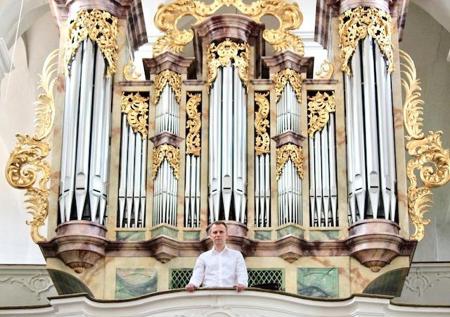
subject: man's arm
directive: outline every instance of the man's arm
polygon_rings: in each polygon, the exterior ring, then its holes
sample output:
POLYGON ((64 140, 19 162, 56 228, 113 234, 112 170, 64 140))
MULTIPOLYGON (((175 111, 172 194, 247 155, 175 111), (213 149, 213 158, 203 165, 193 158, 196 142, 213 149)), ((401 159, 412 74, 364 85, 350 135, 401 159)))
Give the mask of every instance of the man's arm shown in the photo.
POLYGON ((192 292, 201 285, 202 281, 203 283, 205 269, 205 265, 203 260, 200 256, 196 261, 193 271, 192 277, 191 278, 189 282, 186 286, 185 289, 190 292, 192 292))
POLYGON ((238 256, 236 269, 237 283, 235 287, 238 292, 239 292, 245 289, 248 285, 248 275, 246 266, 245 261, 241 253, 239 251, 238 256))

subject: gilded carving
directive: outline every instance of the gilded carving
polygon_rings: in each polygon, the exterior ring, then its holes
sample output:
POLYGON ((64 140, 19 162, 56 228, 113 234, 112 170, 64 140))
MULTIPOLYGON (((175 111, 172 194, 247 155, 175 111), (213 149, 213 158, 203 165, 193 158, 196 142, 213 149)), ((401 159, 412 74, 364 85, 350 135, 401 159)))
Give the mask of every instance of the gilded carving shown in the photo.
POLYGON ((328 80, 332 78, 334 71, 334 67, 332 63, 327 59, 325 59, 322 63, 319 70, 315 73, 317 79, 326 79, 328 80))
POLYGON ((430 219, 424 219, 424 215, 429 209, 432 203, 432 195, 431 188, 445 185, 450 179, 450 153, 448 149, 443 149, 441 139, 441 131, 436 132, 430 131, 426 136, 422 129, 423 101, 421 98, 421 92, 420 81, 417 76, 414 62, 408 54, 402 51, 400 53, 402 60, 403 71, 402 85, 405 91, 404 112, 404 124, 407 132, 408 132, 406 148, 411 158, 407 164, 407 176, 409 180, 408 195, 408 209, 411 220, 415 227, 415 233, 410 237, 420 241, 424 236, 424 226, 430 223, 430 219), (421 184, 419 185, 417 174, 420 178, 421 184))
POLYGON ((133 93, 129 93, 123 92, 121 99, 121 109, 122 113, 127 114, 127 121, 128 123, 135 133, 140 133, 144 139, 147 135, 148 127, 148 113, 149 107, 148 102, 149 98, 141 96, 139 92, 133 93))
POLYGON ((200 136, 201 122, 201 114, 198 110, 198 106, 200 105, 201 101, 201 94, 198 93, 194 94, 188 94, 189 98, 186 103, 186 111, 188 118, 186 125, 187 132, 186 141, 186 154, 190 154, 196 156, 200 156, 201 148, 200 146, 201 142, 200 136))
POLYGON ((76 17, 69 22, 68 33, 65 55, 65 64, 69 72, 70 68, 70 65, 81 43, 89 37, 89 39, 97 44, 101 51, 108 65, 106 74, 111 75, 116 72, 116 65, 118 57, 118 47, 117 43, 118 27, 118 19, 108 12, 95 9, 90 11, 84 10, 78 11, 76 17))
POLYGON ((53 51, 47 58, 44 64, 39 87, 41 91, 36 102, 36 119, 35 132, 33 136, 17 134, 17 143, 8 160, 5 173, 8 183, 15 188, 26 190, 25 196, 25 200, 27 211, 32 215, 32 219, 26 222, 30 226, 31 236, 34 242, 44 241, 45 239, 39 232, 39 228, 44 224, 48 214, 48 208, 49 204, 48 199, 49 194, 48 183, 50 176, 50 168, 45 160, 49 153, 50 149, 48 142, 45 142, 49 135, 53 126, 55 108, 53 90, 56 78, 57 67, 58 51, 53 51))
POLYGON ((255 102, 258 106, 258 110, 255 114, 255 128, 256 132, 255 145, 255 149, 256 155, 260 155, 270 153, 270 146, 269 125, 270 123, 268 119, 270 108, 269 100, 266 97, 270 94, 268 93, 255 93, 255 102))
POLYGON ((36 108, 35 109, 36 114, 34 139, 40 141, 48 137, 54 124, 55 108, 53 91, 56 79, 57 65, 57 61, 59 50, 57 49, 51 52, 44 62, 43 69, 38 87, 41 91, 39 94, 35 103, 36 108))
POLYGON ((275 17, 279 23, 279 27, 276 29, 264 30, 263 37, 267 42, 271 44, 276 52, 281 52, 287 50, 291 50, 302 56, 304 53, 304 46, 302 40, 290 31, 300 28, 303 18, 297 3, 289 3, 285 0, 259 0, 255 1, 250 4, 246 4, 244 0, 215 0, 209 4, 199 0, 175 0, 170 3, 160 6, 155 17, 155 23, 159 29, 166 33, 156 41, 153 51, 155 56, 167 51, 178 53, 182 51, 185 45, 192 41, 194 35, 192 30, 179 30, 177 27, 179 20, 185 16, 192 16, 195 20, 194 25, 198 24, 215 13, 219 9, 224 6, 233 6, 254 21, 259 23, 262 16, 269 15, 275 17))
POLYGON ((125 66, 124 65, 123 74, 125 80, 130 81, 135 81, 140 79, 141 75, 139 72, 137 72, 136 68, 132 59, 131 58, 125 66))
POLYGON ((359 41, 365 39, 369 35, 375 40, 380 50, 386 58, 389 72, 394 70, 392 38, 392 23, 390 14, 377 8, 363 7, 360 6, 346 11, 340 16, 339 33, 339 39, 340 55, 342 66, 342 71, 350 75, 351 73, 349 62, 358 45, 359 41))
POLYGON ((165 158, 168 162, 172 168, 175 176, 179 180, 180 160, 180 150, 177 148, 169 144, 163 144, 154 149, 153 154, 153 164, 152 168, 153 178, 155 179, 157 175, 158 170, 165 158))
POLYGON ((158 104, 160 96, 164 88, 167 84, 171 87, 175 94, 176 100, 179 105, 181 102, 181 86, 182 84, 181 75, 177 73, 170 70, 164 70, 155 77, 153 91, 152 104, 156 106, 158 104))
POLYGON ((302 80, 301 75, 297 72, 291 69, 285 69, 274 74, 272 79, 274 83, 275 87, 275 94, 277 102, 281 96, 284 88, 288 82, 290 83, 293 88, 295 92, 298 103, 301 104, 302 95, 301 90, 302 92, 302 80))
POLYGON ((335 96, 333 92, 330 96, 327 92, 317 92, 315 96, 311 97, 308 97, 308 116, 309 120, 308 125, 308 134, 313 138, 314 133, 321 130, 325 127, 329 120, 329 112, 335 112, 336 105, 335 104, 335 96))
POLYGON ((302 148, 296 145, 292 144, 286 144, 276 149, 276 173, 277 181, 281 176, 284 165, 288 162, 289 158, 293 162, 299 176, 302 180, 304 175, 303 166, 303 152, 302 148))
POLYGON ((235 66, 238 67, 239 73, 239 77, 246 86, 249 79, 248 69, 249 61, 249 45, 245 43, 238 44, 227 39, 217 45, 213 43, 209 46, 207 55, 208 63, 208 75, 207 82, 211 85, 217 76, 217 71, 219 67, 224 67, 228 65, 233 61, 235 66))
POLYGON ((32 219, 26 222, 30 225, 31 235, 34 242, 44 241, 45 239, 39 232, 39 228, 44 224, 48 214, 48 199, 49 193, 47 184, 50 176, 50 170, 48 164, 43 160, 49 155, 49 147, 48 143, 36 140, 31 136, 17 134, 17 145, 10 155, 6 169, 6 178, 11 186, 20 189, 26 189, 25 200, 27 211, 32 215, 32 219))

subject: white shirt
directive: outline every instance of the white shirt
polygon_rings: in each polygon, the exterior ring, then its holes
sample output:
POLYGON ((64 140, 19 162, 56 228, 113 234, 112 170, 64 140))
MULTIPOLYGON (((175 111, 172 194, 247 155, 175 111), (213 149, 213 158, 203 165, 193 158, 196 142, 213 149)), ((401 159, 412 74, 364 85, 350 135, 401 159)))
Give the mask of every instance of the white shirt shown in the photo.
POLYGON ((226 247, 220 252, 213 249, 203 253, 199 256, 194 267, 193 274, 189 283, 198 287, 201 285, 204 287, 233 287, 238 284, 241 284, 247 287, 248 281, 248 276, 245 262, 242 255, 239 251, 233 250, 226 247))

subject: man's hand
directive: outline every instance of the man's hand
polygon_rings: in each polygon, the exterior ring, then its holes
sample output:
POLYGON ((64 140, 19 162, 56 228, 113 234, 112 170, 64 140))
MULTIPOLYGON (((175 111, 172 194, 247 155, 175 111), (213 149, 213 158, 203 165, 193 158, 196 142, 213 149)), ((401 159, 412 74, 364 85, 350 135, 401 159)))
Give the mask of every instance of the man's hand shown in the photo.
POLYGON ((189 292, 194 292, 196 290, 196 286, 193 284, 188 284, 187 286, 186 284, 185 290, 189 292))
POLYGON ((235 288, 237 292, 239 292, 243 291, 246 287, 246 286, 242 284, 238 284, 234 286, 236 287, 235 288))

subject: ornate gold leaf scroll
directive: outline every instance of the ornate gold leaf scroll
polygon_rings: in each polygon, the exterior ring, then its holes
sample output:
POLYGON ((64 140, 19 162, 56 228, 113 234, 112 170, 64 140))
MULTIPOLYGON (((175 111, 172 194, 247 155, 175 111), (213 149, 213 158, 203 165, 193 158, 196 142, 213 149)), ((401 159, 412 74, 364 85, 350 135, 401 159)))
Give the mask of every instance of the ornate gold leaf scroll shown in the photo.
POLYGON ((139 132, 144 139, 147 135, 148 127, 148 112, 149 106, 147 102, 149 98, 141 96, 139 92, 134 93, 124 92, 123 91, 121 99, 121 112, 127 114, 127 122, 132 128, 135 133, 139 132))
POLYGON ((126 81, 135 81, 140 79, 141 73, 137 72, 136 68, 132 59, 130 59, 123 69, 123 75, 126 81))
POLYGON ((335 112, 335 97, 333 92, 330 96, 327 92, 317 92, 315 96, 309 97, 308 108, 309 113, 308 116, 309 120, 308 125, 308 134, 313 138, 314 133, 321 130, 325 127, 329 120, 329 112, 335 112))
POLYGON ((81 42, 88 38, 97 44, 108 64, 107 70, 107 74, 112 76, 116 71, 116 65, 118 57, 118 47, 117 43, 118 27, 118 19, 108 12, 95 9, 90 11, 84 10, 78 11, 76 17, 72 20, 69 21, 66 45, 65 58, 65 64, 68 71, 70 69, 70 65, 79 47, 81 42))
POLYGON ((53 90, 56 78, 58 54, 58 50, 54 50, 47 58, 44 64, 39 86, 41 90, 36 102, 36 116, 35 133, 32 137, 27 135, 17 135, 17 143, 8 160, 5 173, 8 183, 13 187, 26 190, 25 196, 25 200, 27 211, 32 215, 32 219, 26 223, 30 226, 31 236, 34 242, 44 241, 45 239, 39 232, 39 228, 44 224, 48 214, 48 208, 49 204, 48 199, 49 194, 48 183, 50 176, 50 169, 48 164, 45 160, 49 153, 50 149, 48 142, 44 142, 50 133, 53 126, 55 109, 54 102, 53 90))
POLYGON ((198 24, 215 13, 219 9, 224 6, 233 6, 245 15, 259 23, 261 18, 266 15, 270 15, 276 18, 279 23, 278 29, 264 30, 263 37, 267 42, 271 44, 276 52, 281 52, 287 50, 291 50, 302 56, 304 53, 304 48, 302 40, 290 32, 299 28, 302 22, 303 18, 297 3, 289 3, 285 0, 260 0, 247 4, 242 0, 214 0, 211 4, 207 4, 199 0, 176 0, 165 5, 161 5, 158 10, 155 17, 155 23, 159 29, 166 33, 156 41, 153 51, 155 57, 166 51, 177 53, 182 51, 185 45, 192 41, 193 37, 193 30, 179 30, 177 27, 179 20, 185 16, 192 16, 195 20, 194 25, 198 24))
POLYGON ((436 132, 430 131, 426 136, 422 130, 423 100, 421 100, 421 92, 420 81, 417 77, 415 65, 412 59, 407 53, 400 51, 400 55, 402 59, 402 85, 405 91, 404 112, 404 125, 409 135, 405 137, 407 141, 406 147, 411 158, 407 164, 407 176, 409 180, 408 195, 408 209, 411 220, 415 227, 415 233, 410 237, 420 241, 424 236, 424 226, 430 223, 430 219, 424 219, 424 215, 429 209, 432 203, 432 195, 431 188, 445 185, 450 179, 450 153, 448 149, 443 149, 441 139, 441 131, 436 132), (416 173, 419 175, 422 186, 418 187, 418 180, 416 173))
POLYGON ((220 67, 225 67, 233 61, 236 67, 238 67, 239 73, 239 77, 246 86, 249 79, 248 69, 249 61, 249 45, 245 43, 238 44, 228 39, 225 40, 217 45, 213 43, 209 46, 207 60, 208 58, 208 76, 207 81, 210 86, 213 83, 217 75, 217 69, 220 67))
POLYGON ((201 149, 200 144, 201 113, 198 112, 198 107, 201 102, 201 94, 198 93, 194 94, 188 94, 189 99, 186 103, 186 111, 188 118, 186 125, 187 132, 186 141, 186 154, 190 154, 196 156, 200 156, 201 149))
POLYGON ((332 63, 329 60, 325 59, 322 63, 319 70, 315 73, 317 77, 315 78, 320 79, 327 79, 327 80, 331 79, 334 72, 334 67, 332 63))
POLYGON ((156 106, 158 104, 161 93, 166 85, 168 84, 174 91, 177 103, 180 104, 181 102, 181 86, 182 84, 181 75, 177 73, 170 70, 164 70, 155 77, 154 84, 152 102, 152 104, 156 106))
POLYGON ((293 162, 299 176, 302 180, 304 175, 303 166, 303 152, 302 148, 296 145, 292 144, 286 144, 276 149, 276 176, 278 181, 282 173, 283 168, 289 159, 293 162))
POLYGON ((153 179, 155 179, 157 175, 158 170, 165 158, 168 162, 172 168, 174 172, 174 176, 179 180, 180 158, 180 150, 177 148, 169 144, 163 144, 154 149, 153 154, 153 165, 152 167, 153 179))
POLYGON ((302 92, 302 80, 301 75, 297 72, 291 69, 285 69, 274 74, 272 79, 275 85, 275 94, 277 102, 278 102, 281 95, 285 86, 289 82, 293 88, 295 92, 298 103, 301 104, 302 95, 301 90, 302 92))
POLYGON ((387 60, 388 70, 390 72, 394 71, 393 50, 391 35, 392 21, 389 13, 377 8, 360 7, 362 6, 345 11, 340 17, 339 34, 340 39, 339 46, 341 50, 340 55, 342 66, 342 71, 350 75, 351 73, 349 62, 358 45, 359 41, 365 39, 369 35, 374 39, 387 60))
POLYGON ((258 110, 255 114, 255 128, 256 132, 255 145, 255 149, 256 155, 260 155, 270 153, 270 146, 269 125, 268 115, 270 110, 269 101, 266 97, 270 94, 268 93, 255 93, 255 101, 258 106, 258 110))

